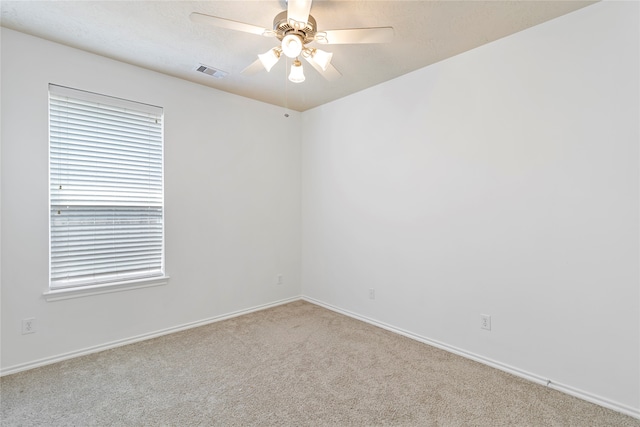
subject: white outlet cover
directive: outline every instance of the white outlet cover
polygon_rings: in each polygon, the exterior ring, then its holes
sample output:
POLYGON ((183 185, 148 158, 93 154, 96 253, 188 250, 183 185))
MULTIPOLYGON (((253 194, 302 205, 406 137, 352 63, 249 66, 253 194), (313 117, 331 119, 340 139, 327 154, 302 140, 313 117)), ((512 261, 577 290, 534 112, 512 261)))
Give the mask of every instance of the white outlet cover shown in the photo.
POLYGON ((480 314, 481 322, 481 329, 490 330, 491 330, 491 316, 489 315, 480 314))
POLYGON ((28 334, 35 333, 36 331, 36 319, 34 318, 29 318, 27 319, 23 319, 22 322, 22 334, 28 334))

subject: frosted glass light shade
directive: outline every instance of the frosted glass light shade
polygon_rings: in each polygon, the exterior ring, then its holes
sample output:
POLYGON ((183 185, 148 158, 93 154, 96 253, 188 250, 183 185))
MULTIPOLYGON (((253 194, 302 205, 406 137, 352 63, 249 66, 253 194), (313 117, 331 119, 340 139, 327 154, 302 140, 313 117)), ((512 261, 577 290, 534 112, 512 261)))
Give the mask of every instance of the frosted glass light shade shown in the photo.
POLYGON ((287 34, 282 40, 281 46, 284 54, 288 57, 293 59, 299 56, 302 50, 303 46, 303 42, 300 36, 293 34, 287 34))
POLYGON ((327 52, 317 49, 316 48, 312 57, 315 62, 321 67, 323 71, 327 71, 326 70, 331 61, 333 53, 327 52))
POLYGON ((274 65, 278 62, 280 55, 275 49, 270 49, 269 51, 263 54, 259 54, 258 57, 263 65, 268 73, 274 65))
POLYGON ((289 75, 289 79, 291 82, 298 83, 302 82, 306 79, 303 73, 303 68, 300 61, 296 59, 293 64, 289 75))

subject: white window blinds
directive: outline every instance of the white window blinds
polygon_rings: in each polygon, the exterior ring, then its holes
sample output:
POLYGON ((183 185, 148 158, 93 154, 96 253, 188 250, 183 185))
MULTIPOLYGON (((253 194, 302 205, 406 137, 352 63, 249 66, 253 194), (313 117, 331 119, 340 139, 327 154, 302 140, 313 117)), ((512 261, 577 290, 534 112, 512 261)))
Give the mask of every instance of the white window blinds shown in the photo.
POLYGON ((161 108, 62 87, 49 85, 50 173, 50 285, 51 289, 122 281, 164 275, 163 179, 163 133, 161 108))

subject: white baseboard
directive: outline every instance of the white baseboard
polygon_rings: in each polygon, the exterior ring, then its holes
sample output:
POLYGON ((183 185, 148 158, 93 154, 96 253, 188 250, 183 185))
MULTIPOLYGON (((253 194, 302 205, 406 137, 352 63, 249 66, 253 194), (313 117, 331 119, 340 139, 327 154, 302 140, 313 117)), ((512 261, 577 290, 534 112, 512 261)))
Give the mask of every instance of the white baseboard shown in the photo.
POLYGON ((575 388, 565 384, 558 383, 546 378, 476 354, 429 338, 418 335, 413 333, 393 326, 326 303, 307 296, 302 296, 301 299, 339 313, 409 338, 441 349, 461 356, 542 385, 589 402, 596 404, 632 417, 640 419, 640 409, 631 407, 575 388))
POLYGON ((132 337, 74 351, 29 362, 12 366, 5 368, 0 371, 0 376, 4 376, 55 363, 74 358, 118 347, 150 339, 193 328, 225 320, 258 311, 300 300, 298 296, 270 303, 252 307, 247 309, 240 310, 225 314, 156 331, 132 337))
POLYGON ((330 310, 365 322, 389 331, 461 356, 542 385, 549 387, 567 394, 636 418, 640 419, 640 409, 633 408, 572 387, 568 385, 555 382, 540 376, 464 350, 387 324, 332 305, 307 296, 297 296, 249 308, 161 330, 87 348, 8 367, 0 370, 0 376, 8 375, 78 357, 122 346, 193 328, 217 322, 296 301, 303 300, 330 310))

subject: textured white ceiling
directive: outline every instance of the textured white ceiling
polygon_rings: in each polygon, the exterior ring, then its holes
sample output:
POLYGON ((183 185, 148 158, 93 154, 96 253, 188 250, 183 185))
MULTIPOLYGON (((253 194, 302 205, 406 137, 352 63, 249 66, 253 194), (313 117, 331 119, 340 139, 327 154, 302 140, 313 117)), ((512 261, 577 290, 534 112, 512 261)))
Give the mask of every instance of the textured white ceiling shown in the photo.
POLYGON ((286 80, 290 62, 281 61, 268 73, 264 70, 252 76, 241 75, 241 71, 255 60, 257 55, 276 45, 275 39, 194 23, 188 18, 191 12, 198 12, 270 28, 275 15, 286 9, 285 1, 23 1, 3 1, 1 5, 1 25, 5 27, 232 93, 299 111, 304 111, 407 73, 594 3, 590 1, 528 1, 522 0, 500 1, 368 1, 314 0, 311 11, 320 30, 385 26, 395 27, 394 41, 386 44, 324 45, 323 49, 334 53, 332 63, 343 75, 338 81, 328 82, 309 66, 305 67, 306 81, 297 85, 286 80), (223 79, 217 79, 194 71, 201 63, 230 73, 223 79))

